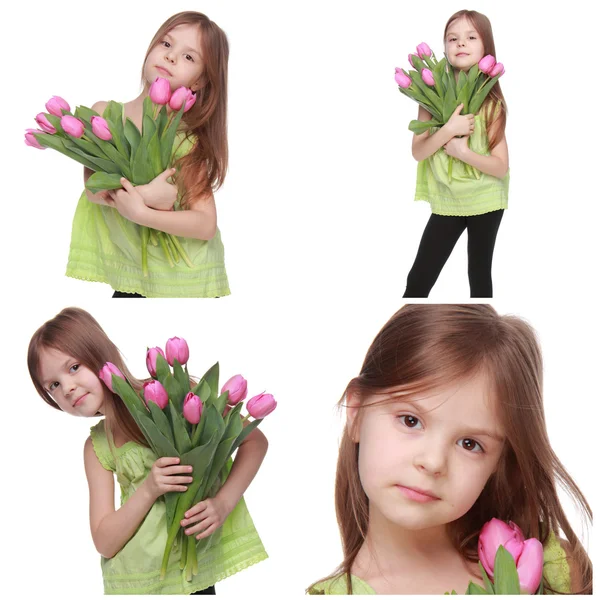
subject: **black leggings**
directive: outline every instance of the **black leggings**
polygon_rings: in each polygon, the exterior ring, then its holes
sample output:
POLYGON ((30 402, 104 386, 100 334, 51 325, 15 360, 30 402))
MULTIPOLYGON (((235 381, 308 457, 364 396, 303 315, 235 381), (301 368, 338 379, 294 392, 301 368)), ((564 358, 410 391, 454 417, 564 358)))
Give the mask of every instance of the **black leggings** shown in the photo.
POLYGON ((216 595, 215 587, 214 585, 205 589, 191 593, 190 595, 216 595))
POLYGON ((137 293, 131 293, 116 291, 114 291, 112 298, 146 298, 142 295, 137 293))
POLYGON ((406 289, 403 298, 423 298, 427 297, 460 236, 466 228, 468 233, 468 272, 471 298, 492 298, 492 282, 491 273, 493 253, 497 234, 504 211, 500 209, 495 211, 475 216, 444 216, 432 214, 424 231, 415 261, 408 275, 406 289))

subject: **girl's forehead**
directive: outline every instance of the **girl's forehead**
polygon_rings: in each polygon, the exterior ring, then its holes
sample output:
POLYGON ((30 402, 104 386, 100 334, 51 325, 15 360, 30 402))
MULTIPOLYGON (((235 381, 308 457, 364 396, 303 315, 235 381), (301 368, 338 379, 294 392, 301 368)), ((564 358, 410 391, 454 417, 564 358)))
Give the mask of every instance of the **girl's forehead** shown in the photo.
POLYGON ((453 33, 463 32, 467 30, 476 32, 474 25, 466 16, 462 16, 452 21, 448 27, 446 35, 449 35, 453 33))

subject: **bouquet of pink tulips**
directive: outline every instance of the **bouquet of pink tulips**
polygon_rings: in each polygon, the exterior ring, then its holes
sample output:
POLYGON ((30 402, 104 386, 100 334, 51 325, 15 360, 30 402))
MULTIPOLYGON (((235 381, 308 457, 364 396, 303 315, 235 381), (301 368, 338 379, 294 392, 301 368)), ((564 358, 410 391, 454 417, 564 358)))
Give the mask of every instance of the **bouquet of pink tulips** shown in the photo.
MULTIPOLYGON (((543 568, 543 546, 539 540, 532 538, 526 540, 520 528, 512 522, 506 523, 495 518, 485 524, 481 531, 478 544, 479 565, 485 589, 471 581, 464 595, 500 595, 543 594, 542 574, 543 568)), ((450 594, 457 594, 454 590, 450 594)))
MULTIPOLYGON (((418 135, 423 133, 432 127, 440 127, 446 124, 458 106, 464 104, 460 114, 476 114, 480 109, 485 99, 498 80, 505 72, 503 64, 496 61, 492 55, 486 55, 477 64, 472 66, 467 75, 464 71, 460 71, 456 79, 455 70, 445 57, 438 62, 429 45, 423 42, 417 46, 416 54, 409 54, 408 59, 413 69, 408 71, 396 67, 395 79, 400 92, 417 102, 433 116, 429 121, 412 120, 409 125, 409 130, 418 135)), ((452 178, 452 159, 449 163, 449 178, 452 178)), ((474 177, 478 177, 479 172, 471 168, 474 177)))
POLYGON ((143 433, 151 448, 158 457, 179 457, 181 465, 193 465, 193 481, 184 493, 172 492, 165 494, 168 535, 161 570, 161 581, 165 576, 171 551, 175 543, 181 544, 180 569, 185 569, 188 582, 198 571, 198 554, 208 548, 221 530, 199 541, 193 535, 187 536, 180 524, 185 514, 192 506, 209 497, 213 497, 223 484, 229 471, 227 464, 231 456, 244 440, 277 405, 272 395, 263 393, 252 398, 246 403, 247 414, 243 419, 240 415, 247 392, 247 382, 240 374, 230 378, 219 391, 219 363, 214 364, 196 384, 190 380, 187 365, 189 350, 185 340, 175 337, 168 340, 165 351, 155 346, 147 351, 146 363, 152 379, 144 384, 143 389, 138 393, 125 379, 122 373, 111 363, 106 363, 99 375, 109 389, 120 396, 143 433))
MULTIPOLYGON (((123 119, 123 105, 113 101, 109 102, 102 116, 85 106, 78 106, 73 115, 68 103, 60 97, 54 95, 46 104, 47 113, 39 113, 35 119, 40 129, 26 129, 25 144, 39 149, 52 148, 94 171, 86 183, 86 188, 93 193, 121 188, 120 179, 124 177, 135 185, 147 184, 167 169, 170 163, 176 134, 183 114, 195 104, 196 96, 190 89, 182 87, 171 93, 169 82, 163 78, 157 78, 150 88, 148 97, 144 100, 142 132, 129 118, 123 119)), ((193 265, 176 236, 142 227, 142 264, 144 276, 148 276, 147 245, 150 241, 155 246, 160 244, 171 267, 181 259, 191 268, 193 265)))

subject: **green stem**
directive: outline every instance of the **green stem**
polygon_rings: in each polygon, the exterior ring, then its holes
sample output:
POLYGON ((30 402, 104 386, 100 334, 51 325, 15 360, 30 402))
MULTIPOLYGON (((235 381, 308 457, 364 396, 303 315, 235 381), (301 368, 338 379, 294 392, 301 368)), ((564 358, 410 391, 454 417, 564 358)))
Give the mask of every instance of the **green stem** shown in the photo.
POLYGON ((168 247, 164 232, 158 232, 158 238, 166 258, 167 258, 170 268, 175 266, 168 247))
POLYGON ((186 573, 186 580, 191 581, 194 575, 196 575, 198 571, 198 562, 196 552, 196 542, 195 535, 189 535, 187 541, 187 550, 186 573))
POLYGON ((154 247, 158 246, 157 232, 153 229, 150 229, 150 240, 154 247))
POLYGON ((187 553, 188 547, 187 543, 186 534, 182 528, 180 531, 181 542, 180 543, 181 547, 180 568, 182 571, 186 565, 187 557, 187 553))
POLYGON ((148 263, 148 248, 147 248, 150 235, 149 229, 146 227, 142 227, 141 235, 142 245, 141 251, 142 255, 142 270, 144 278, 149 276, 148 263))
POLYGON ((452 180, 453 162, 453 158, 451 157, 449 157, 448 175, 450 183, 452 180))
POLYGON ((190 260, 178 239, 175 235, 171 235, 171 241, 181 256, 181 257, 188 267, 193 268, 194 264, 190 260))
POLYGON ((170 234, 166 234, 166 240, 172 255, 175 262, 175 263, 179 263, 181 259, 179 252, 173 243, 172 239, 174 236, 170 234))

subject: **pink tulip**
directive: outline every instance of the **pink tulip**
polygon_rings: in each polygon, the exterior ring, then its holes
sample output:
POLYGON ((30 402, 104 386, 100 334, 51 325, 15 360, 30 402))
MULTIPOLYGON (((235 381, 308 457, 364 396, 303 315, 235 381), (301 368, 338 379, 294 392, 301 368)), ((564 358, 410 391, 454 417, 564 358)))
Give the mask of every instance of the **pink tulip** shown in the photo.
POLYGON ((184 112, 184 113, 189 111, 194 104, 195 104, 197 99, 197 95, 196 94, 192 92, 190 96, 188 98, 185 105, 184 112))
POLYGON ((34 134, 43 134, 44 132, 40 130, 34 129, 27 129, 25 135, 25 141, 26 145, 39 149, 45 150, 46 148, 40 144, 38 140, 36 139, 34 134))
POLYGON ((156 104, 160 105, 164 105, 168 103, 171 97, 171 90, 170 85, 167 79, 158 77, 150 87, 149 94, 152 101, 156 104))
POLYGON ((486 55, 479 61, 478 65, 480 71, 488 75, 494 67, 496 63, 495 58, 491 55, 486 55))
POLYGON ((193 92, 188 88, 183 86, 177 89, 172 95, 169 101, 169 105, 172 110, 177 111, 185 104, 186 104, 193 92))
POLYGON ((156 366, 157 356, 160 354, 165 359, 165 355, 162 349, 158 347, 154 347, 147 350, 146 359, 146 365, 149 372, 152 377, 156 377, 156 366))
POLYGON ((517 562, 517 570, 521 591, 531 595, 537 592, 541 580, 543 568, 543 547, 540 541, 535 538, 526 539, 523 545, 523 550, 517 562))
POLYGON ((416 49, 418 55, 421 59, 426 56, 429 57, 433 54, 429 46, 424 42, 420 44, 419 44, 416 49))
POLYGON ((166 344, 166 358, 169 365, 173 366, 175 358, 182 365, 186 364, 189 358, 189 350, 187 342, 183 338, 173 337, 168 340, 166 344))
POLYGON ((109 389, 112 393, 114 391, 112 385, 112 375, 116 375, 125 381, 125 378, 121 371, 114 364, 110 362, 106 362, 100 371, 98 376, 104 383, 109 389))
POLYGON ((228 393, 227 405, 233 406, 246 398, 247 392, 247 381, 242 375, 233 375, 223 386, 221 390, 222 395, 226 390, 228 393))
POLYGON ((495 65, 489 73, 490 78, 491 77, 495 77, 499 75, 503 75, 505 71, 504 66, 502 63, 499 62, 495 64, 495 65))
POLYGON ((107 121, 103 118, 99 116, 92 116, 91 119, 92 131, 100 140, 108 141, 112 139, 112 135, 109 128, 107 121))
POLYGON ((184 400, 183 407, 183 415, 187 420, 189 422, 193 424, 198 424, 200 420, 202 412, 203 405, 201 399, 196 395, 189 391, 184 400))
POLYGON ((143 394, 146 402, 153 402, 163 410, 168 404, 168 395, 165 389, 160 382, 156 380, 152 380, 143 384, 143 394))
POLYGON ((68 103, 62 98, 58 96, 53 96, 46 104, 45 106, 48 112, 53 115, 59 117, 63 116, 62 109, 70 113, 70 107, 68 103))
POLYGON ((435 86, 435 82, 432 71, 424 67, 424 69, 422 69, 421 74, 423 81, 429 86, 435 86))
POLYGON ((247 406, 248 413, 255 419, 262 419, 275 410, 277 403, 271 394, 266 394, 262 393, 252 398, 248 401, 247 406))
POLYGON ((81 138, 84 133, 84 126, 82 122, 78 119, 72 116, 68 115, 64 115, 61 119, 60 123, 63 129, 67 134, 77 138, 81 138))
POLYGON ((478 547, 478 555, 484 569, 492 579, 496 553, 501 544, 514 558, 522 590, 532 595, 538 589, 542 574, 543 562, 543 547, 539 540, 532 538, 525 540, 521 529, 512 522, 506 523, 495 518, 485 524, 480 533, 478 547))
POLYGON ((35 118, 38 125, 43 131, 47 133, 52 134, 56 133, 56 128, 52 126, 51 122, 48 119, 44 113, 39 113, 35 118))
POLYGON ((417 56, 418 55, 412 53, 408 55, 408 60, 410 64, 414 69, 415 67, 415 66, 413 62, 413 57, 417 56))
POLYGON ((407 75, 400 69, 396 68, 395 81, 401 88, 406 89, 410 87, 412 83, 411 78, 407 75))

